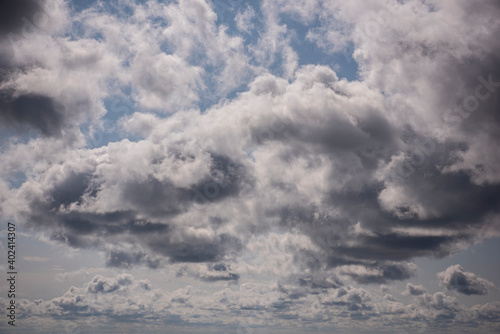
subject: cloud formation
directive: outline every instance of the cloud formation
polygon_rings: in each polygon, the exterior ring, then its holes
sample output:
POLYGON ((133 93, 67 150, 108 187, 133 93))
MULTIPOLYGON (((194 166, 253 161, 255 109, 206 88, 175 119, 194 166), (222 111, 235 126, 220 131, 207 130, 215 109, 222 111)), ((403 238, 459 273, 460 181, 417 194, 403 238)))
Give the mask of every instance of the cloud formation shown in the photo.
POLYGON ((2 9, 0 19, 0 32, 5 33, 11 33, 18 32, 22 27, 25 22, 22 18, 27 19, 32 17, 36 12, 40 10, 39 2, 34 0, 23 0, 17 1, 11 0, 7 0, 2 3, 2 9))
MULTIPOLYGON (((413 57, 400 57, 398 63, 409 68, 404 77, 388 78, 383 82, 398 82, 398 86, 381 87, 379 75, 396 75, 392 70, 386 71, 380 46, 351 32, 356 46, 355 58, 360 64, 363 81, 341 81, 329 67, 309 65, 298 68, 288 81, 271 74, 255 75, 246 90, 227 103, 215 105, 203 113, 189 108, 198 98, 182 98, 183 94, 198 96, 195 87, 202 77, 198 67, 214 63, 220 53, 227 62, 231 53, 223 47, 231 39, 240 58, 245 56, 238 39, 216 30, 215 16, 204 1, 193 1, 193 8, 184 3, 165 5, 153 2, 131 5, 136 17, 121 19, 96 9, 75 15, 80 22, 104 37, 98 40, 81 37, 73 41, 39 32, 53 47, 49 54, 26 60, 26 65, 35 61, 42 65, 9 73, 2 85, 12 97, 1 109, 5 121, 37 129, 44 136, 62 135, 72 128, 75 148, 81 143, 76 126, 88 121, 97 122, 106 113, 101 100, 113 92, 108 80, 134 86, 132 95, 142 110, 123 118, 122 124, 142 137, 139 141, 122 140, 94 149, 67 150, 43 153, 21 145, 7 145, 3 152, 12 156, 5 170, 26 170, 16 158, 22 150, 29 157, 44 154, 44 159, 21 187, 9 190, 12 198, 4 203, 5 211, 30 225, 50 233, 52 238, 80 248, 123 243, 137 244, 144 252, 176 262, 218 261, 241 250, 249 233, 263 232, 282 227, 295 228, 319 245, 329 266, 361 265, 381 273, 361 275, 344 270, 359 282, 409 278, 412 272, 390 265, 386 261, 407 261, 417 256, 444 256, 481 239, 485 230, 497 230, 493 222, 498 213, 499 193, 493 161, 476 161, 472 171, 466 161, 480 141, 483 148, 492 147, 494 130, 475 136, 472 128, 497 127, 488 110, 495 109, 495 59, 494 26, 478 41, 473 33, 463 35, 476 43, 471 50, 460 44, 438 48, 441 35, 412 35, 412 27, 402 27, 395 16, 385 29, 402 29, 413 57), (427 79, 421 83, 431 92, 435 81, 431 75, 433 68, 450 69, 446 76, 463 85, 462 93, 479 85, 492 96, 484 102, 484 110, 464 119, 456 132, 449 133, 450 124, 411 105, 418 96, 406 90, 403 114, 394 103, 409 83, 409 73, 427 79), (136 42, 125 44, 117 35, 111 35, 110 26, 145 41, 162 35, 155 48, 146 50, 136 42), (452 71, 450 63, 467 57, 475 59, 466 73, 452 71), (435 39, 432 51, 414 52, 422 36, 435 39), (168 118, 154 118, 146 110, 170 111, 178 110, 168 118), (411 63, 428 61, 429 71, 413 72, 411 63), (156 18, 172 23, 164 30, 147 25, 156 18), (207 54, 207 62, 189 62, 189 54, 207 54), (194 30, 186 23, 195 12, 202 15, 194 30), (174 47, 169 54, 160 45, 169 41, 174 47), (33 81, 42 75, 46 79, 43 87, 33 81), (186 106, 170 100, 170 96, 181 97, 186 106), (64 56, 64 61, 50 64, 49 59, 64 56), (119 73, 121 68, 132 72, 131 78, 119 73), (81 85, 88 80, 93 84, 84 89, 81 85), (63 75, 68 71, 81 79, 63 75), (154 123, 143 125, 148 116, 154 123), (129 68, 121 64, 128 58, 129 68), (166 80, 176 81, 172 88, 166 80), (112 20, 104 27, 103 20, 112 20), (153 72, 147 73, 146 63, 153 72)), ((407 3, 396 6, 417 21, 429 16, 434 20, 446 16, 457 20, 448 7, 453 6, 465 10, 466 4, 445 5, 432 11, 424 4, 407 3)), ((121 261, 115 251, 108 264, 140 263, 143 256, 130 254, 121 261)), ((388 36, 392 51, 408 55, 395 34, 388 36)), ((430 96, 436 108, 442 108, 451 97, 445 94, 430 96)), ((288 3, 283 12, 303 13, 303 9, 288 3)), ((35 42, 24 43, 21 52, 35 51, 35 42)), ((364 15, 346 16, 341 21, 363 20, 364 15)), ((263 2, 271 11, 280 11, 273 4, 263 2)), ((299 16, 297 20, 307 22, 308 17, 299 16)), ((330 10, 344 6, 337 2, 330 10)), ((39 143, 43 137, 31 140, 39 143)))
MULTIPOLYGON (((160 1, 122 1, 117 4, 98 3, 78 12, 67 1, 5 1, 0 20, 0 212, 2 219, 15 221, 41 238, 76 249, 93 249, 102 252, 105 266, 124 269, 143 267, 155 270, 172 268, 180 277, 195 278, 202 284, 230 284, 217 295, 220 305, 204 301, 183 290, 174 297, 159 297, 131 278, 95 278, 83 288, 75 288, 59 300, 43 303, 45 310, 26 302, 35 313, 69 316, 68 307, 81 312, 96 311, 100 316, 124 319, 138 309, 143 317, 167 317, 167 321, 185 321, 190 317, 171 311, 172 305, 201 305, 220 310, 272 310, 281 319, 329 320, 340 314, 357 319, 431 319, 430 323, 448 320, 455 325, 497 319, 497 304, 485 304, 469 310, 442 292, 430 294, 425 287, 407 283, 405 294, 415 298, 411 305, 404 305, 389 295, 379 307, 370 287, 412 279, 418 270, 413 260, 420 257, 443 258, 500 234, 500 174, 498 153, 500 72, 499 5, 495 0, 467 1, 322 1, 265 0, 241 6, 220 16, 220 2, 200 0, 160 1), (357 77, 350 80, 340 77, 338 56, 357 66, 357 77), (257 287, 243 284, 253 277, 274 282, 267 300, 257 287), (102 296, 136 295, 140 291, 152 299, 136 305, 102 296), (91 307, 80 294, 86 293, 104 298, 101 307, 91 307), (304 301, 311 309, 300 313, 297 306, 304 301)), ((492 284, 457 265, 437 274, 445 288, 468 295, 485 295, 492 284)), ((201 312, 200 319, 211 323, 211 314, 201 312)))
MULTIPOLYGON (((412 302, 405 304, 393 298, 386 298, 363 289, 350 286, 337 287, 320 295, 289 295, 281 286, 259 283, 247 283, 240 285, 238 289, 225 288, 209 291, 190 286, 167 292, 157 289, 147 280, 140 280, 129 274, 119 274, 113 277, 95 276, 80 287, 71 287, 61 296, 47 301, 41 300, 30 301, 25 299, 19 301, 18 314, 25 328, 35 328, 39 323, 52 324, 63 321, 67 322, 67 329, 74 332, 91 331, 106 324, 109 319, 115 321, 114 329, 124 329, 122 322, 130 329, 146 328, 156 330, 158 326, 181 326, 197 328, 213 321, 213 311, 217 311, 217 317, 226 319, 222 326, 227 332, 248 331, 257 328, 285 328, 292 329, 302 322, 315 322, 316 329, 325 329, 329 323, 341 328, 346 325, 345 319, 358 319, 350 325, 359 330, 383 330, 405 329, 415 332, 429 332, 454 326, 469 326, 482 332, 493 332, 500 316, 499 303, 488 303, 467 308, 458 304, 454 298, 439 292, 432 295, 425 293, 415 296, 412 302)), ((8 301, 0 297, 0 304, 4 307, 8 301)))
POLYGON ((415 285, 411 283, 409 283, 406 285, 406 289, 405 293, 414 296, 419 296, 424 294, 425 292, 426 294, 426 289, 421 285, 415 285))
POLYGON ((448 267, 445 271, 438 273, 438 277, 443 285, 449 290, 454 290, 463 294, 468 295, 484 295, 488 293, 489 289, 494 287, 492 283, 487 280, 482 278, 471 272, 467 272, 459 265, 455 265, 448 267))

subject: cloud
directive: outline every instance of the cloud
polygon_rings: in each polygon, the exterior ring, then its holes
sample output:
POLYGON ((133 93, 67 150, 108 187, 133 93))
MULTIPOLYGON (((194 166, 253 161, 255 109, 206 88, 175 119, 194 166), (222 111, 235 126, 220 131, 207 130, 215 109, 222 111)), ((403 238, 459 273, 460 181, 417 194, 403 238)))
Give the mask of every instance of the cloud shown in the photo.
MULTIPOLYGON (((81 12, 71 11, 65 1, 55 8, 45 26, 34 31, 30 38, 23 38, 23 21, 7 20, 0 23, 0 31, 15 31, 17 38, 0 37, 0 124, 5 131, 0 150, 0 212, 3 218, 16 221, 43 239, 76 248, 102 251, 105 266, 119 268, 145 267, 155 270, 168 268, 204 286, 229 286, 214 296, 193 288, 181 289, 170 295, 149 292, 132 278, 98 278, 58 299, 44 304, 46 312, 27 302, 34 312, 69 317, 70 310, 123 320, 134 314, 175 321, 213 322, 209 309, 218 309, 232 316, 243 310, 277 312, 277 319, 305 319, 311 323, 335 320, 341 329, 344 316, 368 321, 378 319, 437 322, 460 326, 476 321, 496 321, 496 304, 481 305, 473 312, 443 293, 429 294, 425 288, 408 283, 404 293, 413 296, 413 303, 405 306, 392 295, 382 300, 370 291, 372 285, 403 281, 416 276, 416 257, 442 258, 499 234, 500 175, 498 156, 499 56, 500 8, 494 0, 484 0, 477 4, 460 1, 263 1, 240 9, 233 22, 219 20, 212 3, 202 0, 173 1, 123 1, 118 7, 100 2, 81 12), (358 65, 358 79, 347 81, 331 68, 341 52, 358 65), (296 45, 297 39, 328 60, 321 66, 296 45), (119 294, 133 298, 142 292, 150 299, 135 305, 119 294), (84 294, 104 299, 96 308, 85 302, 84 294), (176 314, 174 304, 200 307, 196 314, 179 306, 176 314), (252 276, 268 283, 250 285, 252 276)), ((454 265, 438 275, 446 288, 466 294, 485 294, 492 284, 454 265)), ((4 3, 13 7, 12 14, 33 18, 34 2, 4 3)))
POLYGON ((121 250, 117 249, 108 249, 106 253, 106 266, 111 267, 125 268, 129 268, 135 265, 144 264, 148 267, 153 269, 159 267, 160 262, 158 258, 151 258, 151 256, 146 253, 142 252, 121 250))
POLYGON ((255 17, 255 11, 252 6, 247 5, 243 10, 243 11, 238 12, 235 18, 236 23, 237 27, 240 31, 248 33, 254 28, 254 23, 253 25, 252 21, 255 17))
POLYGON ((336 291, 334 295, 328 296, 321 300, 322 305, 333 305, 344 306, 350 311, 371 310, 373 306, 371 304, 371 299, 366 291, 362 289, 350 288, 341 288, 336 291))
POLYGON ((368 266, 353 265, 341 267, 340 272, 344 275, 348 276, 357 282, 365 284, 370 283, 383 284, 389 282, 387 281, 403 280, 410 278, 416 274, 417 267, 412 263, 388 263, 381 265, 372 267, 368 266))
POLYGON ((40 95, 33 95, 27 94, 14 98, 0 107, 2 111, 1 116, 4 124, 10 124, 14 125, 19 124, 27 124, 28 126, 38 130, 44 135, 54 135, 58 134, 64 121, 63 114, 60 106, 57 106, 54 100, 46 96, 40 95))
POLYGON ((162 295, 158 290, 153 290, 149 281, 145 280, 136 280, 130 275, 126 274, 122 274, 112 278, 109 278, 98 275, 94 277, 90 281, 80 288, 75 287, 71 287, 63 296, 55 298, 49 301, 44 301, 26 302, 22 303, 21 310, 24 316, 33 315, 41 316, 46 315, 70 319, 76 315, 87 317, 93 317, 104 316, 118 318, 131 317, 137 319, 150 313, 156 308, 160 309, 164 311, 168 304, 163 304, 162 295))
POLYGON ((151 109, 171 109, 173 110, 191 105, 199 100, 198 92, 201 88, 202 83, 201 79, 202 69, 198 67, 189 66, 182 58, 176 56, 162 54, 151 57, 137 57, 134 61, 133 65, 136 70, 133 74, 132 83, 138 87, 136 99, 143 107, 151 109))
MULTIPOLYGON (((439 331, 441 327, 470 326, 483 332, 494 332, 499 313, 497 303, 478 304, 469 308, 459 305, 454 298, 439 292, 432 295, 425 293, 414 297, 412 302, 405 304, 392 297, 378 295, 364 289, 352 286, 329 286, 326 291, 321 292, 322 287, 313 294, 291 294, 289 289, 274 283, 258 281, 241 283, 230 288, 221 286, 215 288, 210 281, 202 281, 195 287, 189 285, 170 291, 161 291, 147 280, 140 280, 129 274, 122 273, 111 277, 96 275, 79 287, 72 286, 61 296, 46 301, 21 299, 17 301, 17 316, 27 328, 34 328, 40 324, 69 326, 82 332, 91 331, 94 326, 108 326, 111 319, 119 328, 124 322, 129 329, 148 328, 155 332, 155 326, 181 326, 186 331, 195 330, 200 326, 206 326, 213 318, 212 312, 217 311, 217 319, 224 320, 226 330, 233 331, 263 326, 270 330, 280 328, 293 329, 304 321, 314 321, 316 328, 325 330, 329 328, 325 320, 337 327, 361 330, 367 326, 374 330, 385 331, 390 330, 439 331), (212 289, 204 289, 205 284, 210 284, 212 289)), ((227 265, 218 264, 205 268, 211 271, 227 271, 227 265)), ((6 307, 9 300, 0 297, 0 304, 6 307)))
POLYGON ((422 295, 427 292, 425 288, 421 285, 415 285, 411 283, 407 283, 406 287, 406 291, 403 293, 414 296, 418 296, 422 295))
POLYGON ((432 312, 438 321, 437 322, 443 321, 444 322, 448 321, 452 319, 456 319, 460 322, 469 320, 471 318, 467 319, 469 315, 468 315, 463 306, 456 302, 455 298, 448 296, 441 292, 438 292, 433 295, 425 293, 417 297, 416 298, 417 303, 428 312, 432 312))
POLYGON ((225 282, 238 281, 241 276, 230 268, 232 266, 221 263, 214 263, 216 264, 198 265, 194 266, 184 265, 182 269, 178 272, 177 276, 183 276, 186 272, 198 279, 199 279, 205 282, 216 282, 220 281, 225 282))
POLYGON ((4 129, 15 130, 15 134, 33 136, 64 137, 69 145, 72 141, 71 137, 75 135, 77 126, 89 121, 94 122, 105 113, 103 106, 99 99, 106 97, 102 80, 109 79, 109 73, 116 69, 112 53, 105 51, 99 41, 88 39, 69 40, 61 35, 69 29, 68 23, 69 13, 67 3, 61 0, 47 0, 38 2, 26 1, 6 1, 3 5, 13 7, 1 13, 13 12, 6 24, 19 23, 18 27, 8 34, 0 36, 0 44, 2 48, 0 55, 0 119, 4 129))
POLYGON ((493 284, 487 280, 484 279, 471 272, 467 272, 459 265, 455 265, 448 267, 445 271, 438 273, 438 277, 443 285, 449 290, 454 290, 463 294, 468 295, 483 295, 487 294, 489 290, 493 287, 493 284))
POLYGON ((49 260, 49 258, 39 257, 28 257, 24 256, 23 259, 23 260, 27 261, 40 262, 44 262, 49 260))
POLYGON ((483 305, 475 305, 471 308, 477 318, 480 320, 486 320, 490 321, 497 322, 500 320, 500 303, 496 302, 491 302, 493 303, 487 303, 483 305))
POLYGON ((32 17, 35 13, 41 9, 39 1, 31 0, 24 0, 16 1, 12 0, 2 1, 0 19, 0 31, 2 34, 18 32, 26 22, 22 19, 27 20, 32 17))
MULTIPOLYGON (((173 262, 217 262, 242 251, 251 225, 261 234, 273 228, 296 228, 313 240, 321 250, 311 251, 309 258, 323 257, 330 267, 349 265, 365 266, 377 274, 348 272, 357 281, 380 283, 410 278, 413 271, 394 261, 407 261, 416 256, 444 256, 456 250, 459 244, 475 242, 478 232, 487 224, 486 217, 496 213, 496 186, 475 186, 467 175, 435 174, 422 181, 416 172, 406 183, 384 179, 385 168, 377 159, 389 161, 401 144, 383 112, 382 98, 362 84, 339 81, 333 71, 325 67, 307 66, 297 72, 295 81, 287 85, 269 75, 255 80, 250 89, 227 105, 216 107, 201 115, 193 111, 179 112, 166 119, 159 120, 145 132, 146 139, 136 142, 124 140, 91 150, 83 150, 84 154, 59 163, 41 172, 39 178, 28 180, 12 197, 9 210, 15 212, 21 203, 31 202, 31 210, 22 214, 26 223, 37 222, 38 227, 45 226, 53 239, 63 241, 74 247, 90 247, 127 242, 142 247, 141 253, 112 253, 108 265, 144 263, 145 254, 155 257, 162 256, 173 262), (410 217, 392 215, 392 190, 401 195, 412 189, 412 195, 425 210, 410 217), (230 214, 227 208, 244 213, 247 203, 262 210, 248 215, 230 214), (423 227, 438 231, 453 226, 454 232, 429 234, 423 227), (241 147, 253 147, 253 164, 241 147), (251 106, 259 106, 249 122, 246 113, 251 106), (372 96, 375 103, 367 104, 364 96, 372 96), (376 155, 365 155, 366 150, 373 150, 376 155), (404 229, 412 221, 413 231, 404 229), (318 128, 315 118, 324 119, 318 128), (493 198, 489 203, 479 199, 486 197, 493 198), (469 203, 455 210, 459 202, 469 203), (245 224, 255 217, 258 223, 245 224), (245 233, 234 235, 234 228, 245 233), (265 93, 270 84, 273 93, 265 93), (469 227, 473 220, 478 229, 469 227), (212 224, 219 219, 226 224, 212 224), (54 220, 53 209, 59 213, 54 220), (183 132, 175 132, 181 125, 183 132), (366 210, 357 210, 361 204, 366 210), (449 190, 455 197, 447 196, 449 190)), ((125 123, 131 129, 142 124, 143 117, 136 114, 125 123)))

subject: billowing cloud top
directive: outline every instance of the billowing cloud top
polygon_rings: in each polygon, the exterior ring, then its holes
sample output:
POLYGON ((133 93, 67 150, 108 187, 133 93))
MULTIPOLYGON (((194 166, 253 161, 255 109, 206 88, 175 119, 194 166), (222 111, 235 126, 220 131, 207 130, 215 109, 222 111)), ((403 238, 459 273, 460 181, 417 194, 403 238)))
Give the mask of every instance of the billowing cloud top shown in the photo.
POLYGON ((492 283, 484 279, 479 277, 473 273, 464 271, 464 269, 459 265, 455 265, 447 268, 445 271, 438 273, 438 277, 448 290, 455 290, 461 293, 468 295, 484 295, 488 293, 488 289, 494 285, 492 283))
MULTIPOLYGON (((412 261, 419 257, 443 258, 500 233, 500 159, 498 154, 500 71, 500 4, 494 0, 474 1, 322 1, 263 0, 253 3, 194 0, 97 2, 82 10, 76 1, 48 0, 42 1, 5 1, 0 16, 0 123, 2 134, 0 168, 0 212, 2 219, 14 221, 43 239, 78 249, 102 250, 106 267, 164 269, 175 268, 178 276, 188 275, 208 284, 235 284, 253 275, 271 278, 275 295, 265 302, 250 288, 240 295, 220 295, 221 307, 228 311, 242 295, 257 296, 252 307, 294 311, 296 302, 312 303, 310 313, 295 316, 305 322, 324 317, 311 309, 341 309, 358 318, 400 314, 405 323, 415 319, 449 317, 457 323, 499 321, 498 305, 486 304, 467 311, 441 292, 431 295, 424 287, 408 283, 406 293, 416 300, 406 307, 389 295, 379 308, 367 291, 353 284, 388 284, 414 277, 419 270, 412 261), (358 71, 355 77, 340 76, 339 62, 346 62, 358 71)), ((128 276, 114 279, 97 276, 83 288, 74 288, 59 299, 26 306, 27 314, 66 314, 67 307, 117 318, 163 314, 172 323, 187 317, 168 309, 174 305, 187 303, 188 297, 166 297, 128 276), (123 298, 123 309, 113 309, 113 299, 128 294, 142 294, 136 305, 123 298), (85 291, 103 298, 95 308, 78 295, 85 291)), ((438 275, 445 288, 467 294, 486 294, 491 283, 454 265, 438 275)))

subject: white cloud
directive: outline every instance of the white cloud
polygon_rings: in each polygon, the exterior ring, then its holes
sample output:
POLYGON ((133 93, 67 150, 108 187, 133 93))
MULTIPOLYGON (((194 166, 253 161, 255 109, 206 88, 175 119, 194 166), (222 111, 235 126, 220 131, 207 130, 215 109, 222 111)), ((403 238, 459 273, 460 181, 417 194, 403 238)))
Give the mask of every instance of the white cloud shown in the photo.
MULTIPOLYGON (((431 295, 426 293, 415 297, 413 302, 404 304, 392 298, 388 298, 371 293, 364 289, 351 286, 338 287, 318 296, 301 293, 286 286, 259 282, 246 282, 232 288, 225 288, 209 291, 200 287, 187 286, 167 292, 158 290, 147 280, 139 280, 128 274, 120 274, 113 277, 95 276, 80 287, 71 287, 61 296, 47 301, 39 300, 31 301, 24 299, 18 300, 17 313, 26 328, 42 324, 47 327, 57 324, 85 332, 97 326, 107 326, 107 319, 112 319, 119 329, 124 320, 129 328, 153 328, 159 325, 183 325, 184 330, 196 330, 196 326, 217 320, 231 331, 251 329, 253 325, 268 328, 296 328, 301 321, 315 321, 317 328, 326 329, 326 322, 338 328, 349 328, 379 330, 436 330, 446 322, 447 326, 478 325, 476 321, 480 320, 484 322, 478 329, 483 331, 494 330, 494 323, 499 317, 498 304, 491 303, 465 308, 456 303, 455 299, 440 292, 431 295), (346 316, 358 318, 357 322, 346 321, 346 316)), ((4 307, 8 301, 1 297, 0 304, 4 307)))
POLYGON ((449 290, 454 290, 463 294, 468 295, 483 295, 487 294, 490 289, 495 286, 489 281, 477 276, 476 274, 470 272, 466 272, 460 265, 455 265, 447 268, 445 271, 438 273, 438 277, 443 285, 449 290))
MULTIPOLYGON (((446 318, 456 326, 475 321, 496 321, 497 308, 494 302, 468 309, 441 292, 429 294, 424 287, 407 283, 405 294, 415 296, 412 304, 404 305, 393 296, 377 296, 367 289, 345 283, 384 284, 408 279, 416 274, 415 257, 443 257, 498 234, 499 175, 497 154, 498 110, 498 4, 485 0, 479 5, 460 1, 263 1, 259 7, 244 7, 227 27, 219 22, 212 3, 201 0, 183 0, 174 3, 121 1, 117 7, 100 3, 78 14, 61 5, 47 29, 15 44, 19 56, 13 61, 0 51, 0 117, 7 134, 0 150, 0 213, 37 231, 41 239, 57 241, 74 248, 100 248, 104 253, 105 264, 111 267, 173 268, 181 275, 199 280, 202 286, 227 286, 214 294, 209 289, 188 287, 171 293, 161 292, 128 276, 109 278, 98 276, 81 288, 72 288, 63 297, 46 302, 24 302, 27 314, 69 316, 68 307, 89 317, 92 310, 100 317, 122 319, 139 315, 152 320, 204 323, 215 322, 215 309, 231 317, 244 310, 280 313, 269 322, 279 327, 284 318, 331 322, 345 328, 346 316, 366 320, 359 329, 368 328, 379 316, 391 322, 429 319, 429 327, 446 318), (343 52, 352 44, 361 80, 340 80, 332 68, 312 64, 299 66, 300 50, 293 50, 292 23, 304 26, 306 39, 328 54, 343 52), (84 133, 112 127, 121 138, 91 149, 84 133), (98 299, 93 307, 88 303, 90 294, 98 299), (15 183, 18 172, 27 178, 15 183), (115 102, 127 97, 121 109, 115 102)), ((438 274, 447 288, 467 294, 485 294, 491 283, 457 266, 438 274)), ((75 273, 61 273, 59 280, 71 279, 75 273)), ((1 37, 2 46, 11 42, 1 37)))
POLYGON ((49 258, 39 257, 28 257, 24 256, 23 259, 23 260, 27 261, 38 262, 44 262, 50 260, 49 258))
POLYGON ((243 11, 238 12, 238 13, 235 18, 236 23, 237 27, 240 31, 248 33, 254 28, 254 24, 252 21, 255 17, 255 11, 252 6, 247 5, 247 7, 245 7, 243 11))

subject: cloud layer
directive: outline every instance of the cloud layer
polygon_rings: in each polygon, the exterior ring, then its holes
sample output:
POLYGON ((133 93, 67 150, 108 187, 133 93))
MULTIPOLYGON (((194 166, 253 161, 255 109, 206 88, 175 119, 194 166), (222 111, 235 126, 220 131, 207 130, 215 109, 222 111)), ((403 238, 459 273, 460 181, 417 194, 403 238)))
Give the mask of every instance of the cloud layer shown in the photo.
MULTIPOLYGON (((491 237, 500 236, 500 174, 498 153, 500 72, 499 5, 495 0, 469 1, 261 1, 222 11, 220 3, 202 0, 162 1, 121 1, 116 4, 97 3, 79 12, 66 1, 47 0, 42 2, 23 1, 1 4, 12 16, 0 23, 0 126, 2 130, 0 153, 0 212, 2 219, 15 221, 46 240, 77 249, 96 249, 103 252, 106 266, 120 268, 178 269, 178 275, 196 278, 203 284, 239 284, 253 275, 271 278, 275 296, 266 301, 255 291, 227 292, 213 308, 275 310, 279 317, 312 322, 339 312, 353 318, 446 319, 455 324, 498 320, 498 304, 487 304, 466 310, 443 292, 431 294, 422 286, 408 284, 406 292, 415 302, 404 306, 389 295, 380 307, 360 285, 373 286, 411 279, 419 270, 412 261, 419 257, 441 258, 458 252, 491 237), (338 67, 330 63, 342 54, 359 69, 356 80, 339 79, 338 67), (310 47, 330 62, 320 65, 298 45, 310 47), (307 300, 311 309, 300 314, 296 301, 307 300), (243 305, 248 292, 250 302, 256 293, 255 304, 243 305)), ((162 317, 173 322, 188 318, 169 309, 171 303, 186 304, 187 296, 167 302, 128 276, 113 280, 98 276, 83 289, 98 296, 133 295, 149 296, 142 304, 106 300, 93 310, 101 316, 123 318, 131 316, 162 317)), ((491 283, 454 265, 438 275, 445 288, 467 295, 485 295, 491 283)), ((92 309, 76 287, 58 300, 27 306, 28 314, 67 316, 66 305, 86 314, 92 309)))
MULTIPOLYGON (((455 299, 440 292, 433 294, 417 294, 410 303, 404 304, 391 295, 382 295, 351 286, 337 287, 317 295, 291 293, 286 287, 260 283, 242 284, 236 289, 225 288, 211 292, 190 286, 167 292, 157 289, 147 280, 139 280, 128 274, 120 274, 114 277, 95 276, 81 287, 71 287, 62 296, 46 301, 40 300, 30 301, 23 299, 19 301, 18 313, 25 329, 41 323, 59 328, 62 320, 66 322, 65 329, 68 333, 90 332, 96 328, 106 328, 113 331, 146 328, 154 331, 165 325, 174 328, 205 326, 219 319, 220 330, 233 333, 251 331, 262 332, 283 328, 291 329, 313 323, 317 331, 324 331, 330 326, 341 328, 347 325, 359 331, 382 331, 407 330, 412 333, 426 333, 438 330, 453 330, 454 326, 469 327, 475 331, 492 332, 500 317, 500 304, 494 303, 465 307, 458 304, 455 299)), ((6 300, 1 298, 2 307, 6 306, 6 300)))

